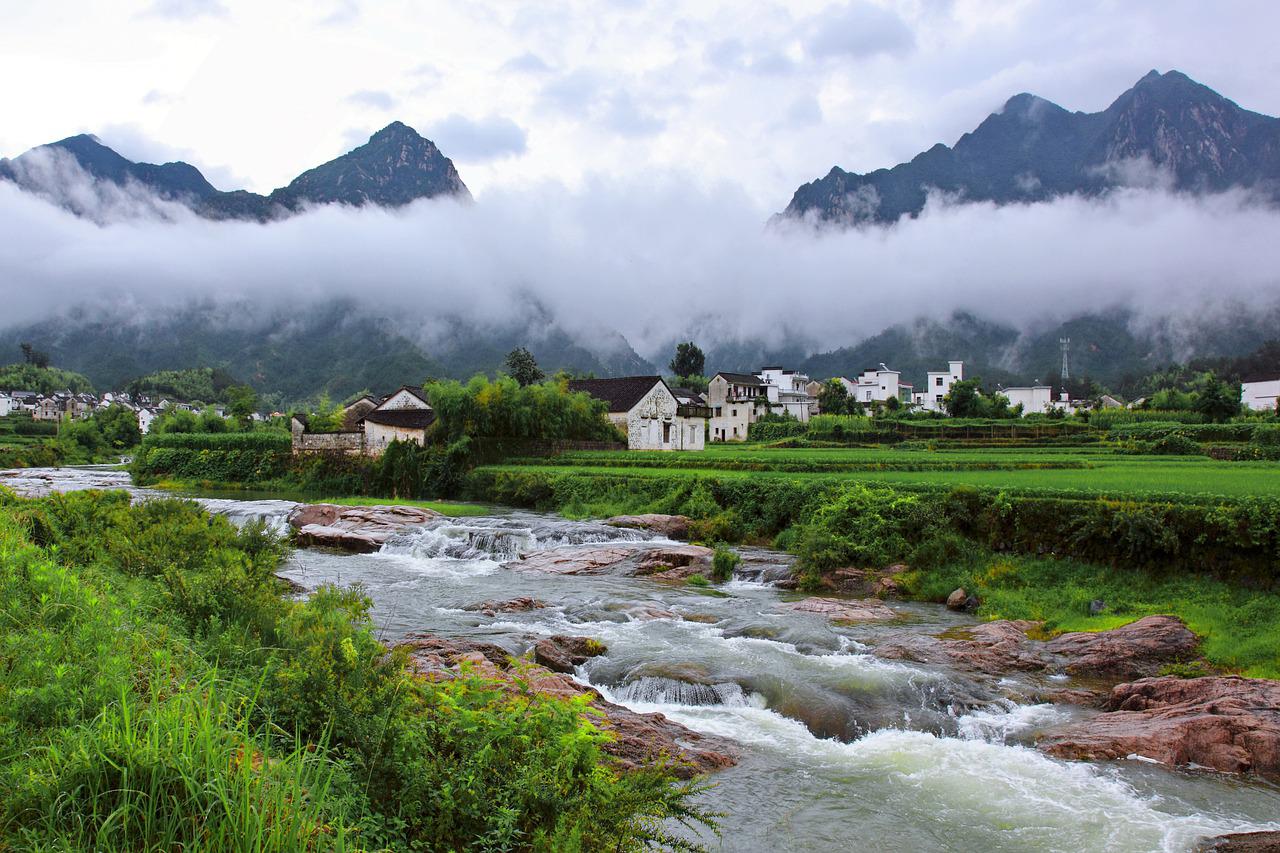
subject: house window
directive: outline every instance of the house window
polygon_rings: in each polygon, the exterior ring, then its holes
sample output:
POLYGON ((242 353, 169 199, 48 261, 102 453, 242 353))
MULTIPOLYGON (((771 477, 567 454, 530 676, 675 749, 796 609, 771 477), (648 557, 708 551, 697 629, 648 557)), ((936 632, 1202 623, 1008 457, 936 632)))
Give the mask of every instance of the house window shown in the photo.
POLYGON ((935 400, 939 403, 943 401, 943 395, 935 395, 935 400))
POLYGON ((738 436, 738 429, 735 425, 735 427, 733 427, 733 437, 737 438, 738 436))
POLYGON ((671 442, 671 428, 672 426, 670 422, 663 422, 663 443, 666 444, 671 442))
POLYGON ((944 382, 943 377, 940 376, 935 378, 935 386, 942 386, 944 382))
POLYGON ((738 413, 737 409, 733 409, 732 412, 732 416, 736 418, 738 414, 738 413))
POLYGON ((722 407, 716 407, 714 411, 716 417, 721 417, 722 415, 722 407))

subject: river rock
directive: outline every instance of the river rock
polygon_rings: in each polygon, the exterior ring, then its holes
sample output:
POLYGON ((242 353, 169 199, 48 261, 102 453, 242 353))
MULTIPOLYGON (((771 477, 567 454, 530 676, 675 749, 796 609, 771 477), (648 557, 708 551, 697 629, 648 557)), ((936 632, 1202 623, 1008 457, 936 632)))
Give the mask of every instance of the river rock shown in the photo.
POLYGON ((598 656, 606 653, 607 647, 598 641, 588 637, 557 635, 538 640, 533 649, 533 657, 536 663, 556 672, 572 673, 576 667, 592 657, 598 656))
POLYGON ((946 600, 946 608, 953 610, 964 610, 968 604, 969 595, 965 589, 961 587, 950 593, 946 600))
POLYGON ((539 599, 526 596, 505 600, 487 600, 466 606, 462 610, 482 613, 480 614, 491 617, 501 613, 527 612, 537 609, 542 609, 547 606, 545 602, 539 599))
POLYGON ((652 576, 656 578, 679 580, 695 574, 709 575, 714 550, 694 545, 650 543, 623 543, 597 545, 570 545, 533 552, 505 564, 503 568, 568 575, 587 575, 610 574, 624 576, 652 576))
POLYGON ((1043 751, 1060 758, 1095 760, 1116 759, 1137 755, 1171 766, 1197 765, 1224 772, 1253 772, 1273 778, 1280 777, 1280 681, 1232 676, 1213 676, 1189 679, 1170 677, 1148 678, 1115 686, 1103 707, 1107 713, 1046 732, 1038 745, 1043 751))
POLYGON ((668 538, 682 541, 688 537, 690 519, 682 515, 670 515, 651 513, 647 514, 617 516, 604 520, 605 524, 616 527, 647 530, 668 538))
POLYGON ((1026 632, 1040 623, 1022 620, 998 620, 936 636, 913 634, 896 635, 879 643, 874 650, 876 657, 939 665, 950 665, 988 674, 1044 669, 1048 664, 1048 659, 1027 636, 1026 632))
POLYGON ((391 537, 430 523, 443 516, 433 510, 407 506, 344 506, 329 504, 298 505, 289 514, 288 523, 296 532, 296 541, 305 546, 330 546, 358 552, 371 552, 379 550, 391 537))
POLYGON ((1259 832, 1237 833, 1219 836, 1202 843, 1197 849, 1198 853, 1280 853, 1280 831, 1263 831, 1259 832))
POLYGON ((1044 648, 1048 653, 1067 659, 1065 671, 1074 675, 1131 679, 1156 675, 1164 665, 1194 658, 1199 644, 1198 639, 1178 617, 1158 615, 1146 617, 1115 629, 1099 632, 1075 632, 1060 635, 1047 643, 1044 648))
POLYGON ((898 614, 886 605, 875 599, 846 600, 818 597, 811 597, 800 601, 783 604, 784 609, 796 612, 811 613, 823 616, 835 624, 848 624, 862 622, 887 621, 897 618, 898 614))
POLYGON ((624 769, 636 769, 674 762, 673 771, 683 779, 736 765, 733 745, 722 739, 698 733, 658 713, 641 714, 607 701, 595 689, 577 682, 567 675, 556 673, 534 663, 516 660, 502 648, 490 643, 447 639, 418 633, 402 644, 409 652, 410 662, 416 674, 431 679, 455 678, 465 666, 471 674, 493 680, 511 692, 530 692, 565 699, 585 695, 590 706, 603 715, 591 721, 612 732, 615 738, 602 747, 624 769))

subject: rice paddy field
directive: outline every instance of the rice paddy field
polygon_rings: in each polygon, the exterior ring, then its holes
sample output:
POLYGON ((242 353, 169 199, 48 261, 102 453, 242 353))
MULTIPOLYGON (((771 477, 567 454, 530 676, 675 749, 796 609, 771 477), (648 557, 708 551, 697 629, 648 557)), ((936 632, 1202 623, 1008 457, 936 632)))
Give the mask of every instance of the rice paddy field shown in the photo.
POLYGON ((988 448, 933 450, 907 450, 892 448, 778 448, 759 445, 715 445, 700 453, 583 451, 547 458, 517 460, 492 469, 514 469, 538 466, 554 471, 615 476, 673 476, 833 478, 902 485, 945 486, 967 485, 1023 492, 1084 492, 1106 496, 1249 497, 1280 497, 1280 463, 1220 461, 1201 456, 1134 456, 1095 446, 1048 448, 988 448))

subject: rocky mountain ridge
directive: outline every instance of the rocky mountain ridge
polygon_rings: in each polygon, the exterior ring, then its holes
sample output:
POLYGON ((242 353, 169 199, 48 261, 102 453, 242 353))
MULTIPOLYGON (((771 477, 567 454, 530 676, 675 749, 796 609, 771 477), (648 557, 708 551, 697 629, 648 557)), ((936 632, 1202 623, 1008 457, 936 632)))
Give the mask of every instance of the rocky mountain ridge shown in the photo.
POLYGON ((952 147, 938 143, 909 162, 859 175, 834 166, 827 175, 798 188, 782 216, 842 224, 889 223, 921 212, 930 193, 940 192, 963 201, 990 201, 998 204, 1042 201, 1066 194, 1095 195, 1117 187, 1154 184, 1182 192, 1202 193, 1238 187, 1254 189, 1274 200, 1280 200, 1280 119, 1250 111, 1178 71, 1159 72, 1152 70, 1101 113, 1072 112, 1028 92, 1016 95, 952 147))
POLYGON ((0 180, 8 180, 84 216, 90 213, 76 194, 74 166, 95 181, 125 191, 137 188, 164 201, 181 203, 200 215, 212 219, 243 219, 265 221, 290 215, 309 205, 338 203, 353 206, 399 207, 420 199, 445 195, 469 201, 471 197, 453 163, 433 142, 397 120, 371 136, 368 142, 328 162, 300 174, 291 183, 264 196, 244 190, 218 191, 195 166, 179 161, 159 165, 129 161, 92 135, 82 134, 35 148, 11 160, 0 160, 0 180))

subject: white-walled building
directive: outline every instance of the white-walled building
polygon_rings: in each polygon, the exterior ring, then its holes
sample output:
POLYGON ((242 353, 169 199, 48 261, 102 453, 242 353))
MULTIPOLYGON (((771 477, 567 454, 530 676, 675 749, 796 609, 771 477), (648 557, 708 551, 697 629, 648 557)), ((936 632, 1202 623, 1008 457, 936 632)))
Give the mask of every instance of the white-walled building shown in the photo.
POLYGON ((762 382, 757 375, 725 372, 718 372, 709 382, 706 398, 710 413, 711 441, 745 441, 748 435, 749 426, 767 411, 768 395, 762 382))
POLYGON ((435 414, 428 402, 426 394, 421 388, 414 386, 402 386, 367 413, 358 422, 364 433, 364 453, 375 456, 381 455, 392 441, 410 441, 422 445, 426 445, 426 431, 435 419, 435 414))
POLYGON ((154 410, 145 407, 137 409, 137 418, 139 429, 142 434, 148 434, 153 423, 159 414, 154 410))
POLYGON ((6 392, 0 392, 0 417, 8 416, 13 410, 13 400, 6 392))
POLYGON ((943 402, 951 387, 955 383, 963 380, 963 362, 958 360, 948 362, 948 369, 944 371, 928 371, 924 388, 914 393, 913 402, 922 409, 929 411, 944 411, 943 402))
POLYGON ((704 450, 709 409, 686 395, 684 403, 659 375, 620 378, 571 380, 568 384, 569 391, 586 393, 607 403, 609 420, 627 437, 628 450, 704 450))
POLYGON ((1241 386, 1241 401, 1243 406, 1249 409, 1259 411, 1275 411, 1277 404, 1277 400, 1280 395, 1280 373, 1250 376, 1244 379, 1241 386))
POLYGON ((900 371, 890 369, 882 362, 878 368, 868 368, 853 381, 839 376, 838 380, 844 386, 851 399, 865 405, 874 402, 883 402, 895 398, 908 403, 912 401, 911 396, 912 386, 901 382, 901 375, 900 371))
POLYGON ((1022 405, 1022 415, 1037 413, 1047 414, 1056 407, 1051 386, 1038 385, 1002 388, 999 392, 1008 398, 1011 407, 1022 405))
POLYGON ((756 376, 760 381, 771 408, 777 413, 785 412, 802 422, 808 422, 816 399, 809 394, 808 387, 810 380, 808 376, 793 370, 786 370, 781 367, 764 367, 756 376))

